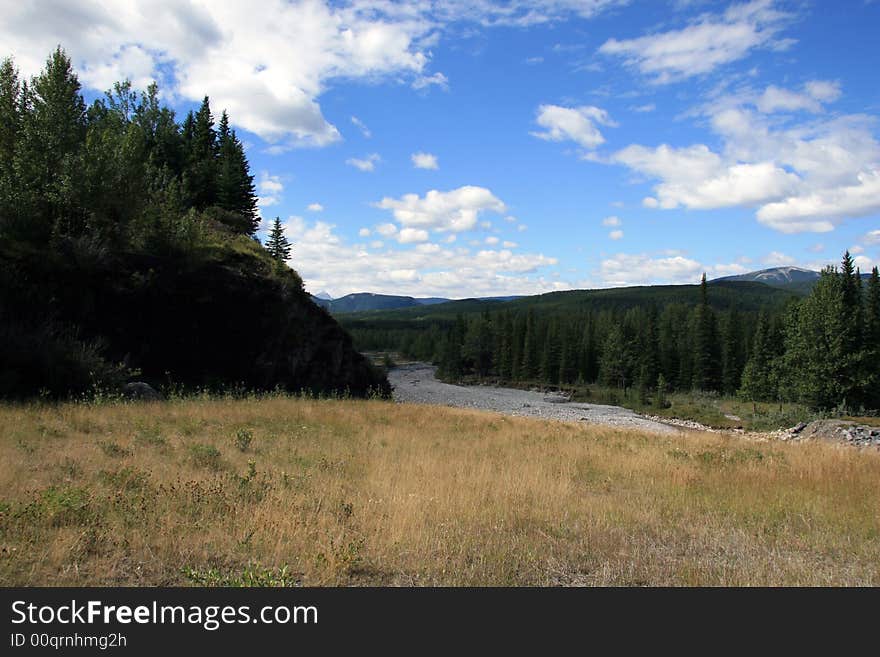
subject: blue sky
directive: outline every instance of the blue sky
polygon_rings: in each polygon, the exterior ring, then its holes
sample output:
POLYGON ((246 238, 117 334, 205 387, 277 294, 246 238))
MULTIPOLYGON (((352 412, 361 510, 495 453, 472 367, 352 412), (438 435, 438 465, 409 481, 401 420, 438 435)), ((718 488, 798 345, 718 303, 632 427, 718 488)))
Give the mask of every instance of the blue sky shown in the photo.
POLYGON ((880 261, 880 88, 877 84, 880 2, 773 2, 558 0, 495 3, 484 0, 331 3, 264 0, 241 2, 100 1, 59 3, 42 1, 22 3, 5 13, 0 37, 25 75, 34 74, 57 42, 70 52, 90 97, 126 76, 140 87, 157 78, 167 101, 182 115, 207 93, 217 116, 224 107, 247 147, 265 220, 280 215, 295 246, 291 261, 313 293, 326 290, 336 296, 357 291, 456 297, 536 293, 560 289, 636 284, 697 282, 703 270, 713 277, 786 264, 818 268, 851 249, 864 271, 880 261))

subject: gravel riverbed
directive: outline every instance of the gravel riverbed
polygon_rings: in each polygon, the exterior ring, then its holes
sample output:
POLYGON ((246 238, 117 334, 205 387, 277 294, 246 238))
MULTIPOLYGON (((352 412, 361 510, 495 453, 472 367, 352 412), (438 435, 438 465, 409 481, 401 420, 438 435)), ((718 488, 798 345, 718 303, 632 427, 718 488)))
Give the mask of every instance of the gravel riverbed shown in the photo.
POLYGON ((389 382, 394 386, 393 396, 396 402, 425 403, 498 412, 509 415, 566 421, 593 423, 617 427, 635 429, 661 434, 681 434, 681 429, 639 415, 627 409, 615 406, 583 403, 560 403, 547 400, 548 394, 523 390, 486 386, 457 386, 438 381, 435 376, 435 366, 419 363, 399 366, 388 373, 389 382))

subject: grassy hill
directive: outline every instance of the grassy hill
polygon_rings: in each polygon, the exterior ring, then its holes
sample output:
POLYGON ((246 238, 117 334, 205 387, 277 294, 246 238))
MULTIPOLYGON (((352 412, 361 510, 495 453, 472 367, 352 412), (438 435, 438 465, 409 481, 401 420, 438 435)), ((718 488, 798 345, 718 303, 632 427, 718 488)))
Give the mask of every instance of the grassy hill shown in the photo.
POLYGON ((314 400, 275 396, 237 400, 200 398, 153 404, 0 406, 0 546, 0 585, 524 585, 880 585, 880 523, 875 506, 880 492, 880 454, 822 444, 753 443, 709 433, 662 437, 620 430, 507 417, 464 410, 373 401, 314 400))

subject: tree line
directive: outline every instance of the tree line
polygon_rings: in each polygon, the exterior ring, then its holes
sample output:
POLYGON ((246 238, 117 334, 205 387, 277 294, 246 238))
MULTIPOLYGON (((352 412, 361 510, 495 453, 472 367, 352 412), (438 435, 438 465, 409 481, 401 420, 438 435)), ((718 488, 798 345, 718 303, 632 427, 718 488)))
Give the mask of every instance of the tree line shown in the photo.
POLYGON ((179 123, 174 112, 160 103, 158 86, 154 83, 141 93, 134 91, 129 81, 118 83, 102 97, 87 106, 69 58, 60 46, 49 58, 43 70, 29 81, 21 80, 12 59, 5 59, 0 66, 0 237, 37 245, 87 237, 112 249, 133 248, 151 252, 162 251, 183 240, 197 218, 212 220, 234 234, 254 236, 259 225, 254 183, 242 145, 224 110, 217 125, 207 97, 179 123))
POLYGON ((672 391, 708 391, 758 401, 797 401, 821 410, 843 406, 852 409, 880 409, 880 283, 876 266, 865 286, 848 252, 839 268, 827 267, 808 296, 785 306, 768 306, 759 310, 730 307, 720 310, 712 306, 713 287, 703 277, 698 296, 691 304, 675 302, 658 307, 649 300, 634 308, 572 309, 539 313, 532 308, 460 315, 454 321, 436 321, 416 329, 404 320, 388 327, 349 327, 361 349, 398 349, 404 356, 438 363, 438 376, 450 381, 464 377, 491 378, 505 382, 563 386, 581 383, 596 383, 623 390, 634 388, 643 400, 672 391))

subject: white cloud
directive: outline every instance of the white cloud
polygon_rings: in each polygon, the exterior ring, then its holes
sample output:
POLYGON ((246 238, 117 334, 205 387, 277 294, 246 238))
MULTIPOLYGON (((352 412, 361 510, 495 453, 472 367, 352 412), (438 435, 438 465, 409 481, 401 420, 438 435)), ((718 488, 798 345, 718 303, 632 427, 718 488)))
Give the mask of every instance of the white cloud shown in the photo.
POLYGON ((727 99, 705 109, 712 128, 721 138, 722 150, 716 153, 703 144, 677 148, 665 145, 654 148, 632 145, 612 154, 606 161, 621 163, 642 174, 659 181, 654 188, 655 195, 643 200, 644 207, 708 209, 735 206, 755 207, 758 221, 782 233, 827 232, 846 218, 870 215, 880 210, 880 145, 872 132, 873 122, 867 117, 859 115, 839 116, 798 124, 790 117, 781 120, 762 115, 736 103, 761 104, 752 96, 741 100, 727 99))
POLYGON ((841 94, 840 83, 836 81, 818 80, 814 80, 806 83, 805 87, 808 94, 813 98, 821 102, 832 102, 838 99, 841 94))
POLYGON ((258 199, 258 205, 261 209, 277 205, 280 201, 284 186, 279 176, 275 175, 271 175, 266 171, 262 171, 256 185, 259 196, 258 199))
POLYGON ((446 192, 431 190, 423 197, 413 194, 407 194, 399 199, 385 197, 374 206, 392 211, 394 217, 403 226, 430 229, 442 232, 447 231, 460 232, 474 229, 482 212, 505 213, 506 205, 488 189, 476 186, 465 186, 446 192))
POLYGON ((333 289, 339 296, 354 292, 371 291, 422 296, 466 297, 517 294, 534 294, 571 287, 567 282, 549 280, 538 273, 543 269, 558 264, 556 259, 542 254, 515 254, 508 249, 496 250, 474 250, 424 242, 412 247, 390 247, 381 252, 378 244, 371 250, 348 243, 337 235, 333 225, 320 221, 310 224, 297 217, 288 219, 285 225, 289 238, 297 244, 290 262, 303 277, 308 289, 333 289))
POLYGON ((361 228, 358 233, 359 237, 366 238, 364 237, 368 237, 371 235, 371 231, 367 228, 361 228))
POLYGON ((601 261, 599 274, 605 285, 618 286, 652 284, 677 284, 698 282, 704 267, 697 261, 681 256, 655 257, 645 254, 629 254, 619 253, 601 261))
POLYGON ((311 212, 321 212, 325 209, 324 208, 320 203, 312 203, 307 206, 307 210, 311 212))
POLYGON ((635 170, 663 180, 654 188, 658 198, 647 198, 642 203, 647 207, 658 207, 670 209, 682 206, 697 209, 708 209, 741 205, 752 205, 772 199, 781 198, 796 188, 799 178, 770 162, 762 162, 751 164, 725 164, 720 156, 702 144, 684 148, 673 148, 665 144, 653 149, 635 145, 614 153, 611 160, 625 164, 635 170))
POLYGON ((864 243, 870 245, 875 245, 880 244, 880 230, 872 230, 867 233, 861 238, 864 243))
POLYGON ((609 232, 609 238, 616 241, 622 239, 624 236, 624 232, 621 230, 616 230, 609 232))
POLYGON ((381 161, 381 157, 376 153, 372 153, 362 159, 354 158, 350 158, 346 160, 346 164, 354 167, 364 172, 373 172, 377 163, 381 161))
POLYGON ((408 243, 425 242, 430 238, 427 230, 411 228, 404 228, 399 231, 397 239, 401 243, 408 243))
POLYGON ((790 44, 791 40, 782 43, 775 39, 789 16, 773 8, 773 0, 755 0, 749 3, 732 5, 722 14, 703 14, 687 27, 630 39, 608 39, 597 51, 602 54, 621 57, 627 65, 650 77, 656 83, 663 84, 711 72, 721 66, 744 58, 754 49, 790 44))
POLYGON ((374 135, 367 126, 356 116, 352 116, 350 121, 354 124, 364 137, 364 139, 368 139, 374 135))
POLYGON ((610 216, 602 219, 602 225, 608 227, 616 227, 622 225, 620 218, 616 216, 610 216))
POLYGON ((859 245, 855 245, 851 247, 850 246, 849 251, 850 253, 856 255, 864 253, 865 248, 859 245))
POLYGON ((494 236, 488 236, 490 237, 486 237, 485 242, 487 245, 491 245, 493 246, 499 244, 500 240, 498 237, 494 236))
POLYGON ((829 189, 822 189, 790 197, 778 202, 769 203, 758 210, 757 216, 760 221, 782 232, 790 233, 811 230, 815 232, 826 232, 834 229, 834 219, 859 216, 880 212, 880 168, 858 173, 856 183, 829 189))
POLYGON ((421 169, 436 170, 439 168, 437 156, 429 153, 419 152, 411 154, 411 160, 415 168, 421 169))
POLYGON ((413 89, 419 90, 426 89, 432 86, 437 86, 444 90, 448 90, 448 79, 443 73, 438 72, 428 76, 420 76, 415 79, 411 85, 413 89))
POLYGON ((391 223, 385 223, 378 225, 375 229, 377 233, 385 237, 389 237, 395 235, 398 231, 397 227, 391 223))
POLYGON ((768 267, 776 267, 791 266, 796 262, 794 258, 788 255, 778 251, 773 251, 762 259, 762 264, 768 267))
POLYGON ((380 249, 384 246, 384 242, 380 240, 374 240, 369 243, 370 248, 376 249, 380 249))
POLYGON ((513 249, 518 247, 518 243, 511 241, 509 241, 505 240, 502 245, 505 249, 513 249))
POLYGON ((519 224, 517 227, 517 231, 520 232, 525 232, 527 229, 528 231, 528 226, 524 224, 519 224))
POLYGON ((549 141, 559 142, 568 140, 573 141, 587 149, 593 149, 604 143, 605 139, 595 124, 611 126, 615 125, 608 115, 606 111, 594 106, 583 106, 572 108, 545 104, 538 107, 536 122, 546 130, 537 132, 530 132, 533 136, 549 141))
POLYGON ((639 113, 648 113, 652 112, 656 110, 656 104, 652 103, 648 103, 650 104, 646 104, 639 106, 635 106, 630 109, 633 111, 639 113))
POLYGON ((818 100, 814 97, 790 91, 770 84, 765 90, 756 103, 757 108, 763 113, 772 113, 780 111, 806 111, 815 113, 821 111, 822 107, 818 100))

